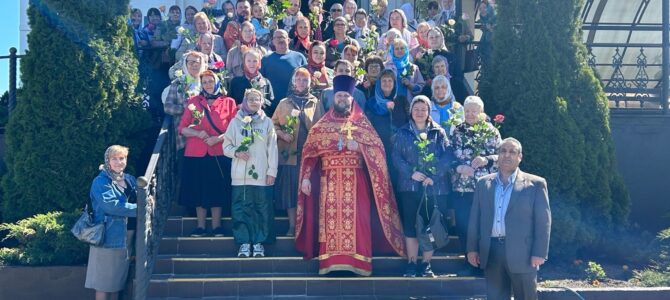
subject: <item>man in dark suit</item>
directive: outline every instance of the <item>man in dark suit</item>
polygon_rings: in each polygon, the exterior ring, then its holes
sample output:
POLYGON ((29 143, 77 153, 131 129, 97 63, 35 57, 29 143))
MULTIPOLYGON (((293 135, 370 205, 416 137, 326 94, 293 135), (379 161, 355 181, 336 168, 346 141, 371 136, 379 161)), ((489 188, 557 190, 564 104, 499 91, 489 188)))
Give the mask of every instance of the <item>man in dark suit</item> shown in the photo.
POLYGON ((476 186, 467 237, 467 257, 470 264, 484 269, 486 280, 488 300, 509 299, 513 290, 515 300, 537 299, 536 281, 538 268, 547 260, 550 235, 551 218, 546 181, 541 177, 522 172, 518 167, 522 159, 522 147, 519 141, 513 138, 505 138, 499 147, 498 172, 480 178, 476 186))

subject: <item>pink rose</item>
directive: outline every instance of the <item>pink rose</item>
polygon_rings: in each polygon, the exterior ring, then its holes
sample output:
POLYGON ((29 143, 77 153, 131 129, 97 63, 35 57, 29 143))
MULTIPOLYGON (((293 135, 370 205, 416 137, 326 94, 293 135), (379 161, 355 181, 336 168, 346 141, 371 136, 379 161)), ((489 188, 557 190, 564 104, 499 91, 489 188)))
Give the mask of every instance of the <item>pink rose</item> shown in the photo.
POLYGON ((218 61, 214 63, 213 66, 216 69, 221 69, 225 67, 225 62, 221 61, 218 61))
POLYGON ((499 114, 494 117, 494 122, 497 123, 503 123, 505 119, 504 115, 500 114, 499 114))
POLYGON ((329 41, 331 47, 336 47, 339 43, 340 42, 336 39, 331 39, 330 42, 329 41))

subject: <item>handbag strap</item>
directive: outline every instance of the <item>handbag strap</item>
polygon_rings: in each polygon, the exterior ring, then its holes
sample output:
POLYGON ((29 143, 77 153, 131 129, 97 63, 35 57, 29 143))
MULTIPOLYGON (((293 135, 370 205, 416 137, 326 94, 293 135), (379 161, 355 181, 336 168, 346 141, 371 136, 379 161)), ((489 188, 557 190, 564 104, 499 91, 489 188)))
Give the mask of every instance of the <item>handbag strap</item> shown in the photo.
POLYGON ((224 134, 224 132, 216 126, 216 125, 213 121, 211 117, 207 108, 206 109, 205 107, 204 112, 209 122, 212 126, 213 128, 219 135, 224 134))

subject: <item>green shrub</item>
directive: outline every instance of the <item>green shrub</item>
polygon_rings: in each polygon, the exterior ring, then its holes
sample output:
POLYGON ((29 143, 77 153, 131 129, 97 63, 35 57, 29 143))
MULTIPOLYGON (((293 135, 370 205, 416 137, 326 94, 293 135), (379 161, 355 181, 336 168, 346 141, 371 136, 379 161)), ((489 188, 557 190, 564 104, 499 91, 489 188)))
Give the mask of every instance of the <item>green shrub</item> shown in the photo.
POLYGON ((49 212, 45 214, 40 214, 12 223, 0 224, 0 230, 9 230, 7 238, 15 239, 19 242, 19 246, 15 248, 3 248, 0 252, 0 263, 5 264, 38 265, 69 265, 85 263, 87 258, 88 248, 87 244, 80 242, 71 234, 70 229, 79 217, 78 213, 49 212))
POLYGON ((112 144, 121 144, 131 147, 131 163, 140 155, 143 142, 137 135, 149 124, 148 114, 141 108, 141 99, 134 93, 138 79, 137 60, 133 52, 132 38, 127 24, 128 0, 46 0, 31 1, 27 11, 31 29, 27 37, 29 48, 20 64, 23 89, 6 128, 6 151, 7 172, 2 181, 4 195, 3 220, 12 222, 35 214, 51 211, 74 211, 87 201, 91 180, 95 177, 105 149, 112 144))
POLYGON ((589 261, 587 265, 587 267, 584 271, 586 275, 587 280, 591 282, 595 280, 597 280, 601 281, 607 278, 606 272, 604 270, 601 265, 595 262, 591 261, 589 261))
POLYGON ((579 13, 584 0, 557 1, 553 0, 501 0, 497 7, 498 15, 493 44, 492 64, 481 75, 480 94, 490 115, 502 113, 507 116, 501 134, 519 139, 525 148, 521 169, 547 178, 554 219, 550 252, 552 258, 560 257, 574 259, 575 254, 597 243, 602 232, 616 224, 626 224, 630 204, 626 189, 617 171, 609 123, 608 103, 599 81, 585 62, 586 50, 582 42, 579 20, 579 13))
POLYGON ((670 272, 665 272, 652 269, 646 269, 642 271, 635 272, 635 280, 639 281, 641 285, 648 287, 665 287, 670 286, 670 272))

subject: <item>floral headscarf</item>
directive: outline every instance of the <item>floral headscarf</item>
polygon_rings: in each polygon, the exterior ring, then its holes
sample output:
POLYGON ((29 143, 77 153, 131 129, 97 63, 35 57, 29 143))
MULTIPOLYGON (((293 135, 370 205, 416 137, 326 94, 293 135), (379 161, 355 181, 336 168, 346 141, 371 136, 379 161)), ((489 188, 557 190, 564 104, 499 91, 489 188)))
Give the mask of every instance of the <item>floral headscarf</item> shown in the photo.
POLYGON ((110 162, 110 158, 114 149, 115 148, 119 146, 114 145, 107 148, 104 155, 104 165, 100 165, 103 172, 107 175, 114 181, 119 181, 124 180, 124 173, 123 171, 119 172, 115 172, 112 168, 110 162))
POLYGON ((203 88, 201 89, 200 94, 200 95, 204 97, 208 100, 216 99, 221 96, 221 95, 224 90, 222 87, 220 79, 214 72, 208 70, 203 72, 199 76, 202 81, 202 78, 208 76, 213 77, 215 81, 214 91, 215 92, 211 94, 208 92, 203 88))

